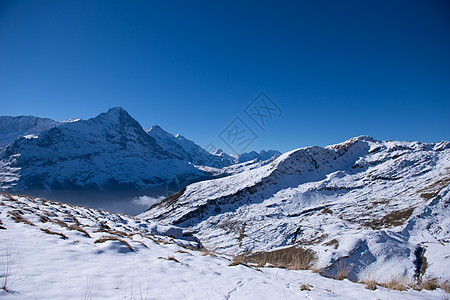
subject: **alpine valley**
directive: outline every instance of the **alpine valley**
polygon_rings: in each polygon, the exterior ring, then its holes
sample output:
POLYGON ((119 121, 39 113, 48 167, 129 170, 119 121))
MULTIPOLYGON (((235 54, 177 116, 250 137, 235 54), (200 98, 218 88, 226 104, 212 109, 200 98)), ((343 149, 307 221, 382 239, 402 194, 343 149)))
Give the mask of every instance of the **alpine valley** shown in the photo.
POLYGON ((89 120, 69 120, 61 122, 29 116, 0 118, 0 206, 1 296, 10 299, 271 299, 279 297, 289 299, 448 299, 450 286, 450 142, 429 143, 379 140, 366 136, 355 137, 341 143, 324 147, 315 146, 297 149, 283 154, 273 150, 230 155, 218 149, 210 153, 181 135, 172 135, 155 124, 147 131, 122 108, 114 108, 89 120), (98 209, 99 195, 107 195, 102 201, 132 194, 140 197, 158 189, 170 192, 149 207, 143 207, 135 216, 98 209), (88 207, 47 200, 41 196, 45 193, 58 199, 58 193, 66 193, 78 198, 91 197, 88 207))

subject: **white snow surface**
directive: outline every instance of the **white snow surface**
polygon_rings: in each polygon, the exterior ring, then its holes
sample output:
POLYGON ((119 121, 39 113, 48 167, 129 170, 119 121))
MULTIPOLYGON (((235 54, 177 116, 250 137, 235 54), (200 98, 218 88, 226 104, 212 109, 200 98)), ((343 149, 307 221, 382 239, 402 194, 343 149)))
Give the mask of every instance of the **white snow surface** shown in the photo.
POLYGON ((0 116, 0 148, 1 148, 9 144, 19 137, 37 137, 39 133, 52 127, 60 125, 64 123, 56 121, 46 118, 42 118, 31 116, 20 116, 16 117, 8 116, 0 116))
POLYGON ((71 119, 61 122, 31 116, 13 117, 0 117, 0 189, 4 191, 25 192, 60 190, 142 190, 158 186, 173 186, 179 188, 201 179, 232 174, 248 169, 248 166, 257 167, 264 160, 278 155, 277 151, 243 153, 240 157, 233 157, 217 150, 214 154, 208 152, 193 142, 178 134, 172 135, 155 124, 147 132, 122 108, 116 107, 89 120, 71 119))
POLYGON ((348 279, 361 280, 375 279, 384 283, 393 278, 406 278, 411 281, 420 278, 437 278, 441 283, 450 280, 450 236, 449 227, 450 142, 431 144, 412 142, 378 141, 366 136, 361 136, 342 143, 325 147, 310 147, 298 149, 284 154, 269 164, 220 179, 210 180, 192 184, 175 196, 168 198, 138 217, 184 227, 197 231, 197 236, 206 248, 226 254, 275 250, 279 247, 294 246, 310 249, 316 253, 315 267, 328 276, 336 276, 342 264, 351 269, 348 279), (425 273, 421 272, 423 258, 428 263, 425 273))
POLYGON ((20 191, 61 189, 65 190, 76 189, 86 189, 103 190, 123 188, 138 190, 157 185, 165 185, 173 176, 195 178, 205 176, 205 172, 200 170, 188 161, 180 160, 160 147, 153 138, 146 133, 137 121, 132 118, 124 109, 118 107, 91 119, 65 123, 56 127, 41 132, 37 138, 32 139, 20 138, 0 151, 0 182, 2 190, 13 190, 20 191))
POLYGON ((443 299, 446 295, 442 289, 416 291, 410 288, 401 292, 378 287, 375 291, 369 291, 364 285, 346 280, 340 281, 323 277, 310 271, 297 271, 265 267, 257 268, 240 265, 230 266, 229 257, 209 254, 195 249, 198 245, 190 233, 183 229, 172 226, 165 226, 138 218, 28 197, 0 194, 0 261, 2 265, 0 280, 2 284, 8 268, 7 291, 0 289, 0 299, 278 299, 373 299, 443 299), (110 237, 109 241, 99 242, 105 236, 110 237), (300 290, 301 285, 308 286, 308 290, 300 290))

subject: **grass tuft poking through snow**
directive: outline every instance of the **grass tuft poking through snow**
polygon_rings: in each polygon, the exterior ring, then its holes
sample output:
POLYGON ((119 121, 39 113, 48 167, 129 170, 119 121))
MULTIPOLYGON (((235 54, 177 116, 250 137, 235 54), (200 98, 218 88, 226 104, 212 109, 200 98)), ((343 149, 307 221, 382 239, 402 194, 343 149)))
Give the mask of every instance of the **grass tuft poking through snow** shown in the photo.
POLYGON ((438 288, 439 288, 439 284, 437 280, 438 279, 433 278, 431 279, 429 279, 422 283, 422 287, 427 290, 434 290, 438 288))
POLYGON ((61 237, 61 238, 65 240, 66 239, 67 239, 69 238, 65 235, 61 233, 49 230, 49 229, 44 228, 40 228, 40 230, 48 234, 53 235, 57 235, 61 237))
POLYGON ((370 280, 364 283, 366 283, 366 289, 373 290, 371 291, 376 290, 378 284, 377 283, 375 280, 370 280))
POLYGON ((405 284, 403 279, 393 278, 389 282, 380 284, 382 286, 392 290, 403 291, 404 291, 407 289, 407 285, 405 284))
POLYGON ((312 286, 308 284, 301 284, 300 289, 302 291, 311 291, 312 286))
POLYGON ((14 211, 9 211, 8 214, 16 223, 20 223, 21 222, 31 226, 35 226, 35 224, 23 217, 22 216, 23 212, 22 212, 19 210, 12 210, 14 211))
POLYGON ((351 271, 351 266, 345 264, 341 262, 340 261, 337 265, 337 270, 336 279, 338 280, 342 280, 348 277, 351 271))
POLYGON ((128 247, 131 251, 135 251, 129 243, 122 239, 120 239, 114 236, 102 236, 94 242, 94 244, 103 243, 109 241, 117 241, 128 247))
POLYGON ((5 253, 2 256, 0 273, 1 281, 1 289, 6 292, 9 293, 11 292, 11 288, 16 278, 18 271, 19 267, 14 271, 13 272, 14 256, 8 248, 5 253))

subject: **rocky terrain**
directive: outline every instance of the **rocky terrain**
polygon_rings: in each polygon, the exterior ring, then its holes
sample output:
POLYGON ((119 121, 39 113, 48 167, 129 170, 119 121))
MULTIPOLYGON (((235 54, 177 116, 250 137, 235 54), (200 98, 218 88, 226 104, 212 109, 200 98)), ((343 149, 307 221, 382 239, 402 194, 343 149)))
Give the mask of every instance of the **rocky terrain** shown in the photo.
POLYGON ((449 248, 450 236, 449 204, 450 162, 450 142, 427 144, 415 142, 378 141, 362 135, 342 143, 325 147, 306 147, 286 153, 269 164, 224 178, 194 183, 176 194, 153 206, 139 217, 195 230, 199 239, 208 249, 231 255, 273 251, 277 249, 301 248, 312 254, 308 267, 316 269, 326 276, 336 277, 344 269, 349 279, 356 281, 367 280, 388 281, 392 278, 403 278, 410 281, 433 277, 443 283, 450 280, 447 270, 450 266, 449 248))
POLYGON ((1 117, 0 122, 0 186, 1 190, 10 192, 55 191, 61 190, 65 191, 88 190, 97 191, 126 190, 133 191, 165 186, 180 181, 183 185, 204 179, 227 175, 226 170, 222 168, 250 161, 254 163, 280 155, 277 151, 254 153, 245 153, 240 157, 234 157, 221 153, 211 154, 193 142, 179 135, 172 135, 156 125, 147 131, 122 108, 117 107, 88 120, 72 120, 61 122, 33 117, 1 117))

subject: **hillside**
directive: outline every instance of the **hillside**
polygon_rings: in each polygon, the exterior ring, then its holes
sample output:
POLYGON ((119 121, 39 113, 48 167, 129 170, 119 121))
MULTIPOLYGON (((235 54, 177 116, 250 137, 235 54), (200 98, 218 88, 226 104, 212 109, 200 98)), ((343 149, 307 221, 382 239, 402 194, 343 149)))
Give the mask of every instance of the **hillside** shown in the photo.
POLYGON ((386 282, 395 277, 417 280, 424 278, 437 278, 441 283, 450 280, 447 270, 450 266, 449 224, 450 142, 431 144, 413 142, 378 141, 362 135, 342 143, 325 147, 306 147, 283 154, 272 163, 231 176, 192 184, 175 195, 154 206, 139 217, 188 228, 197 231, 196 235, 207 248, 221 253, 232 254, 265 251, 295 246, 315 254, 314 268, 320 270, 323 275, 336 277, 340 268, 348 269, 348 278, 355 281, 373 279, 386 282))
POLYGON ((353 283, 347 280, 339 281, 323 277, 310 271, 291 270, 269 267, 253 267, 232 264, 230 257, 217 255, 197 248, 201 247, 190 231, 172 226, 164 226, 152 221, 145 221, 139 218, 55 202, 43 199, 4 194, 0 194, 0 298, 5 299, 246 299, 250 298, 273 299, 281 296, 285 299, 411 299, 441 299, 445 293, 442 289, 417 291, 409 288, 405 291, 390 290, 380 286, 373 291, 367 289, 365 284, 353 283))

